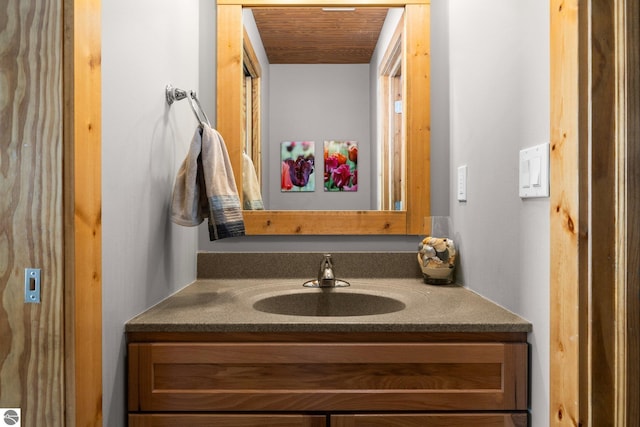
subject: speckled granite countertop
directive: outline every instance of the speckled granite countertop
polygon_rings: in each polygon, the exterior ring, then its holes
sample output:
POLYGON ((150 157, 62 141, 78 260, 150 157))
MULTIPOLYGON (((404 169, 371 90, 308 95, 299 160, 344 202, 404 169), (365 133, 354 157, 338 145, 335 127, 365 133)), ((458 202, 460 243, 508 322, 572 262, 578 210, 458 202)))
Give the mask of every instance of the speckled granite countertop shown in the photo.
POLYGON ((352 283, 350 288, 335 288, 328 291, 301 287, 304 281, 298 278, 290 279, 200 279, 126 323, 126 332, 527 332, 531 331, 531 324, 522 318, 465 288, 458 286, 433 286, 424 284, 421 278, 358 278, 338 277, 352 283), (402 310, 385 314, 353 316, 307 316, 274 314, 262 312, 252 308, 256 301, 275 295, 303 292, 341 292, 373 294, 386 296, 402 301, 406 307, 402 310))

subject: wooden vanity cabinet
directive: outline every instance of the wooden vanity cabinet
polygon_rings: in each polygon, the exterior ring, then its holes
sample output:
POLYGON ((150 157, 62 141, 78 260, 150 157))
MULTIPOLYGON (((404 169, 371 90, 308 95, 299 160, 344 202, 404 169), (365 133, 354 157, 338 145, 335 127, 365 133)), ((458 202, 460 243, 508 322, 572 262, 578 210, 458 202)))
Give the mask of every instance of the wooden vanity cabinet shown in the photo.
POLYGON ((128 337, 129 393, 129 426, 159 427, 172 425, 279 426, 337 427, 384 426, 527 426, 527 403, 528 353, 525 333, 306 333, 255 334, 243 333, 130 333, 128 337))
POLYGON ((366 414, 330 415, 330 427, 467 427, 471 426, 494 427, 519 427, 527 425, 527 414, 517 413, 506 413, 502 414, 496 413, 491 414, 477 413, 468 413, 463 414, 366 414))
POLYGON ((214 426, 233 427, 327 427, 327 415, 264 414, 159 414, 129 414, 129 427, 174 427, 178 426, 199 427, 210 427, 214 426))

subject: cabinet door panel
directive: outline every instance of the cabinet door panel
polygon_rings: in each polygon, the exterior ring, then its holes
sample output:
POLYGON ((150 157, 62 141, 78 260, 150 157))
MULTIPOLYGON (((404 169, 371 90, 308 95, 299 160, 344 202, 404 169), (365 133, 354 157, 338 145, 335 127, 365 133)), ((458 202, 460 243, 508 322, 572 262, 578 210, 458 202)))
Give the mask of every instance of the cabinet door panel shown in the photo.
POLYGON ((528 425, 527 413, 516 413, 512 414, 385 414, 331 415, 331 427, 466 427, 470 426, 487 427, 524 427, 528 425))
POLYGON ((201 427, 222 426, 231 427, 326 427, 326 416, 322 415, 295 415, 253 414, 135 414, 129 414, 129 427, 174 427, 178 426, 201 427))
POLYGON ((527 410, 527 344, 505 343, 206 343, 146 343, 130 345, 130 411, 366 411, 373 409, 388 411, 455 410, 527 410))

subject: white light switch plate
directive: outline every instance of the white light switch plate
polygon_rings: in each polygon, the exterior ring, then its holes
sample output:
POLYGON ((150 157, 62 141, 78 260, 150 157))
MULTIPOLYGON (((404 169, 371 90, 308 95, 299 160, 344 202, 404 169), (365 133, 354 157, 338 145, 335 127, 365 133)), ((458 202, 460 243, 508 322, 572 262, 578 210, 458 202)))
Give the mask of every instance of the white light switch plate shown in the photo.
POLYGON ((467 201, 467 165, 458 167, 457 175, 457 201, 467 201))
POLYGON ((522 198, 545 197, 549 197, 549 144, 545 143, 536 146, 521 150, 519 157, 519 196, 522 198))

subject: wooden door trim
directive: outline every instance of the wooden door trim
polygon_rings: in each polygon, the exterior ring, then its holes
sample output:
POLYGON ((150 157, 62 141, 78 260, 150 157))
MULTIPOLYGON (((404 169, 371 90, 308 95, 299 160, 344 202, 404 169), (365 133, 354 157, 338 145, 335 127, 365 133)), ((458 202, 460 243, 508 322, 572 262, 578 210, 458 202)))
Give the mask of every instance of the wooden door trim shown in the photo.
POLYGON ((550 90, 550 164, 551 168, 550 191, 550 368, 549 376, 550 392, 550 425, 577 425, 578 413, 580 340, 576 339, 579 335, 579 307, 580 303, 579 284, 580 250, 584 244, 579 231, 585 227, 579 215, 579 120, 579 101, 577 78, 579 74, 578 47, 578 1, 550 0, 550 65, 551 69, 550 90))
POLYGON ((617 147, 618 157, 617 176, 619 201, 618 206, 618 217, 624 219, 618 222, 617 233, 621 238, 617 241, 618 261, 616 299, 616 318, 612 319, 618 325, 616 339, 616 355, 617 367, 615 374, 617 388, 614 405, 617 425, 626 426, 640 426, 640 367, 638 361, 640 357, 640 301, 637 296, 640 295, 640 272, 638 268, 640 257, 640 53, 638 49, 640 45, 640 0, 616 1, 616 25, 617 37, 623 41, 617 51, 622 58, 623 70, 617 73, 616 80, 618 97, 616 104, 621 108, 617 115, 617 147))
POLYGON ((245 109, 245 114, 250 114, 251 126, 251 151, 246 153, 251 158, 258 182, 258 188, 262 188, 262 164, 261 155, 262 151, 261 147, 262 139, 261 125, 262 115, 262 68, 256 54, 250 38, 245 28, 243 31, 243 67, 246 67, 249 76, 245 78, 245 93, 249 88, 251 96, 251 110, 245 109), (250 85, 246 83, 247 78, 251 81, 250 85))
POLYGON ((63 66, 64 104, 64 130, 63 143, 64 183, 65 311, 65 353, 67 426, 102 426, 102 346, 101 195, 101 0, 64 0, 63 66))
MULTIPOLYGON (((380 128, 381 152, 382 156, 380 160, 382 167, 382 171, 380 183, 381 195, 379 204, 382 210, 395 210, 393 197, 391 193, 393 178, 390 173, 393 154, 390 149, 391 141, 396 139, 397 135, 391 136, 392 130, 399 129, 402 135, 403 120, 402 115, 397 126, 392 126, 392 121, 397 119, 390 105, 395 100, 395 96, 399 91, 401 100, 404 92, 401 83, 395 81, 397 75, 402 73, 404 54, 403 44, 404 13, 398 23, 378 68, 378 78, 381 96, 378 104, 382 117, 382 123, 380 128)), ((401 199, 404 204, 406 194, 403 190, 401 199)), ((406 179, 402 179, 403 184, 406 179)))
POLYGON ((640 173, 638 169, 640 125, 640 104, 638 92, 640 77, 638 47, 640 40, 638 18, 639 0, 618 0, 611 2, 592 0, 551 1, 551 177, 550 349, 550 426, 613 424, 617 426, 634 426, 640 422, 638 366, 640 347, 638 321, 640 281, 636 267, 640 253, 638 217, 640 173))

